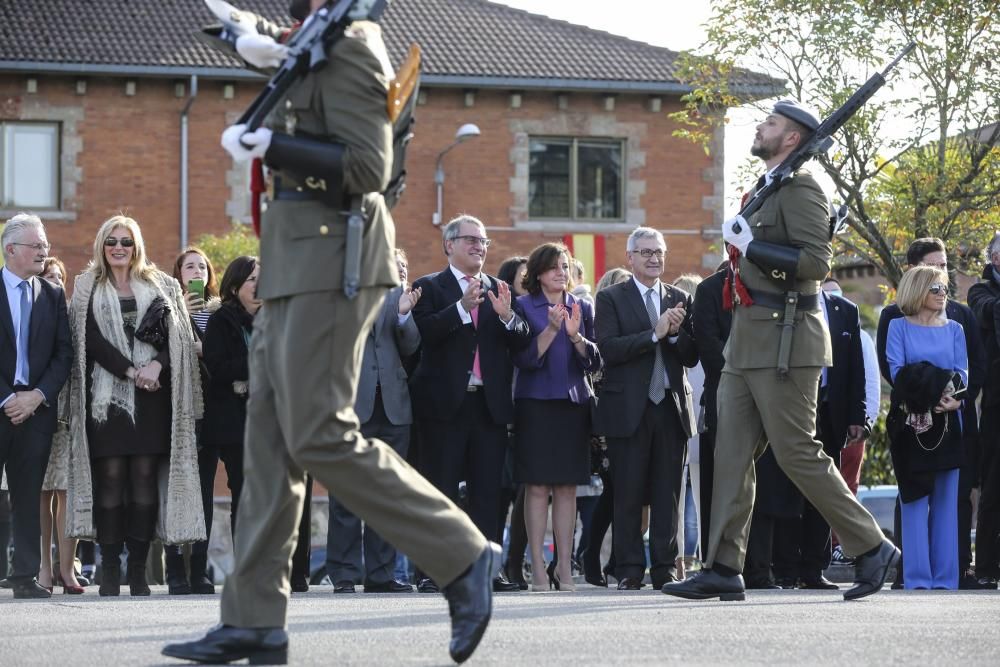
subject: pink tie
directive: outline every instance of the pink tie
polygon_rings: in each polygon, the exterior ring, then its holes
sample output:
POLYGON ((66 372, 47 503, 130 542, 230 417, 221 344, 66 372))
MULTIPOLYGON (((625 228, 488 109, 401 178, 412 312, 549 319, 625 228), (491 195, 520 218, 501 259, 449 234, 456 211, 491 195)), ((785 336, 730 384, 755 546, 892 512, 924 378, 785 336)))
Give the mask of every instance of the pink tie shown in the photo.
MULTIPOLYGON (((472 372, 475 377, 481 381, 482 377, 480 365, 480 359, 478 345, 476 346, 472 372)), ((478 328, 478 305, 470 311, 470 314, 475 328, 478 328)), ((472 276, 464 276, 468 286, 475 277, 472 276)))

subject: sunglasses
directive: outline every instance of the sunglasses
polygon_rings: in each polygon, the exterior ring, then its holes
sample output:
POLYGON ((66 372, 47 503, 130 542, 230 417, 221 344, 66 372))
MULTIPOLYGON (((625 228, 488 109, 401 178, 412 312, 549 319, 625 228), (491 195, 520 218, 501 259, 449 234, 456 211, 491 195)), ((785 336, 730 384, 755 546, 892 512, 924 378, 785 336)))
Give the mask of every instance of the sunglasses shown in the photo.
POLYGON ((936 283, 929 286, 928 292, 935 295, 942 294, 947 294, 947 288, 944 284, 936 283))
POLYGON ((129 248, 134 246, 136 244, 132 238, 126 237, 120 239, 113 237, 108 237, 104 242, 105 247, 114 247, 120 244, 124 248, 129 248))

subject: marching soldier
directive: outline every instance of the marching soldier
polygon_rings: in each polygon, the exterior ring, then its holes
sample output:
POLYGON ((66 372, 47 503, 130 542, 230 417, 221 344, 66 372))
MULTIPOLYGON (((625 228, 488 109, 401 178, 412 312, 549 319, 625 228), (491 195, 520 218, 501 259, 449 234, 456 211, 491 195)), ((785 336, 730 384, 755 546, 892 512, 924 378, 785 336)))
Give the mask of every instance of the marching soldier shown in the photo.
MULTIPOLYGON (((723 223, 723 240, 739 251, 726 292, 733 310, 732 327, 725 353, 725 363, 718 391, 718 421, 711 526, 706 564, 708 569, 694 578, 662 586, 663 593, 689 599, 743 600, 745 587, 742 575, 755 486, 754 461, 769 443, 780 466, 836 531, 845 551, 857 555, 855 586, 844 593, 844 599, 856 599, 879 591, 900 552, 884 537, 871 515, 856 501, 815 435, 817 393, 822 367, 831 365, 830 337, 818 302, 819 282, 827 275, 832 255, 828 199, 809 172, 801 168, 748 220, 738 216, 723 223)), ((783 99, 757 129, 751 153, 764 161, 768 169, 756 187, 764 187, 775 168, 819 127, 819 117, 798 102, 783 99)))
MULTIPOLYGON (((224 663, 249 657, 251 663, 285 664, 289 642, 285 630, 291 555, 302 510, 307 471, 334 493, 339 501, 441 583, 452 617, 451 657, 459 663, 470 657, 486 629, 492 609, 491 584, 500 553, 459 509, 384 443, 362 437, 354 406, 365 335, 379 311, 387 290, 400 282, 394 259, 394 226, 383 196, 393 172, 393 128, 387 109, 387 95, 393 74, 378 24, 356 19, 330 47, 326 65, 297 82, 263 127, 249 133, 239 124, 225 130, 221 143, 238 163, 260 157, 272 168, 274 191, 261 228, 261 273, 257 295, 263 300, 250 345, 250 388, 245 458, 246 477, 236 532, 235 565, 222 593, 221 624, 198 641, 165 646, 164 655, 201 662, 224 663), (363 239, 355 246, 345 229, 348 215, 364 215, 363 239)), ((236 40, 237 51, 252 65, 266 69, 282 62, 284 46, 255 31, 236 40)), ((311 0, 309 10, 314 13, 328 4, 323 0, 311 0)))

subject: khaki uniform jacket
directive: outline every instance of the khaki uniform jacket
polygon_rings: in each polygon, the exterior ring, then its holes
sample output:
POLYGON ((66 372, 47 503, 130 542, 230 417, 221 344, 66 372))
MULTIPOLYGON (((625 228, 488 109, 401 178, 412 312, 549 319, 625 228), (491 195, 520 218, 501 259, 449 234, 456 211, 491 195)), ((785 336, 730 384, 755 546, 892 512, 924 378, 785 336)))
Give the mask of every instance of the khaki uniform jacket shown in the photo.
MULTIPOLYGON (((343 144, 343 192, 364 195, 364 209, 366 224, 360 276, 361 287, 398 285, 399 279, 393 253, 395 234, 394 223, 381 195, 390 180, 393 157, 392 127, 386 110, 388 86, 391 76, 379 25, 368 22, 354 22, 332 48, 326 65, 319 71, 307 74, 278 106, 266 123, 274 132, 302 134, 343 144)), ((342 286, 347 213, 317 200, 281 200, 270 202, 261 222, 261 260, 262 268, 257 295, 264 300, 312 292, 337 290, 342 286)), ((298 185, 289 174, 277 172, 285 188, 298 185)))
MULTIPOLYGON (((827 197, 811 174, 805 169, 801 169, 764 203, 762 207, 749 221, 755 240, 793 247, 801 250, 794 289, 802 295, 818 294, 820 282, 829 273, 832 251, 829 228, 829 203, 827 197)), ((777 363, 783 311, 758 305, 734 307, 731 332, 725 351, 726 365, 734 369, 777 368, 777 363)), ((796 313, 789 367, 831 366, 832 353, 827 325, 818 303, 814 310, 796 313)), ((764 270, 742 256, 738 262, 742 279, 751 292, 762 291, 777 294, 785 291, 779 282, 773 281, 764 270)))

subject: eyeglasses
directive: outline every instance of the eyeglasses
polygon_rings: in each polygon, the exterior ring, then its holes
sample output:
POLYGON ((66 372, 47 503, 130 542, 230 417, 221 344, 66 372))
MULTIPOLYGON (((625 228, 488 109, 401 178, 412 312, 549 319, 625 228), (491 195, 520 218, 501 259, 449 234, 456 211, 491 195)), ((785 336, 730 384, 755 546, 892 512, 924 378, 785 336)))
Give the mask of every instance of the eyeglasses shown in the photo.
POLYGON ((105 239, 104 244, 107 247, 114 247, 120 244, 124 248, 130 248, 134 246, 135 242, 132 238, 124 237, 120 239, 113 237, 109 237, 105 239))
POLYGON ((38 252, 48 252, 52 246, 48 243, 37 243, 31 244, 15 242, 9 243, 12 245, 28 247, 38 252))
POLYGON ((934 283, 928 288, 929 293, 936 295, 941 294, 947 294, 947 288, 945 285, 938 283, 934 283))
POLYGON ((645 248, 643 249, 630 251, 631 253, 640 255, 644 258, 656 257, 658 259, 663 259, 665 252, 661 249, 653 249, 645 248))
POLYGON ((456 240, 462 240, 470 245, 481 244, 484 248, 488 248, 492 242, 492 240, 488 238, 483 238, 475 236, 467 235, 460 236, 456 236, 456 240))

